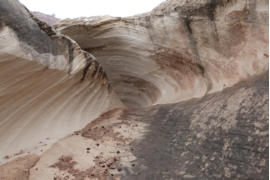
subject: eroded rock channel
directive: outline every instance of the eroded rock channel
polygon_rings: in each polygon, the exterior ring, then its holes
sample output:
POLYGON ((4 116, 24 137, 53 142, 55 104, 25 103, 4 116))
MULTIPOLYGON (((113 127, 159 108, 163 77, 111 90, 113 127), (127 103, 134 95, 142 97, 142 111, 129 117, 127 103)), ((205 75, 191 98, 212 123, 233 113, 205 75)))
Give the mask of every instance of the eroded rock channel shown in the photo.
POLYGON ((0 6, 0 179, 31 179, 35 180, 62 179, 221 179, 268 179, 269 167, 268 147, 269 121, 268 32, 268 1, 212 0, 190 1, 167 0, 148 13, 124 18, 105 16, 61 20, 52 27, 37 18, 16 0, 2 0, 0 6))

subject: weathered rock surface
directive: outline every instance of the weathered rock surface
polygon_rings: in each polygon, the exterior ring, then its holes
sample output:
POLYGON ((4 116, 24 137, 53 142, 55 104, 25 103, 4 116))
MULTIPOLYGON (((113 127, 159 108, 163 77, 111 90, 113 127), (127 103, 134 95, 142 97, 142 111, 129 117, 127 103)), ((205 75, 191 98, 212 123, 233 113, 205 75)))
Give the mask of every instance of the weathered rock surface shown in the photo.
POLYGON ((6 162, 15 155, 22 155, 34 151, 39 154, 46 149, 48 145, 76 130, 80 129, 104 112, 110 109, 123 106, 121 102, 110 87, 108 83, 106 75, 101 67, 92 55, 84 51, 78 46, 76 42, 65 36, 57 34, 51 27, 35 18, 31 15, 29 11, 21 6, 17 1, 9 0, 0 1, 0 83, 0 163, 6 162))
POLYGON ((55 17, 56 16, 50 15, 49 15, 39 12, 35 11, 30 13, 34 14, 33 15, 42 21, 46 22, 47 24, 52 26, 58 22, 60 21, 60 19, 55 17))
POLYGON ((30 179, 52 179, 56 176, 60 179, 68 176, 75 179, 93 178, 106 179, 110 177, 124 179, 212 179, 268 179, 269 175, 268 123, 269 95, 268 73, 265 74, 227 89, 221 92, 208 95, 201 99, 195 99, 176 104, 160 105, 142 109, 131 110, 125 109, 117 109, 106 113, 87 126, 83 130, 63 139, 54 145, 46 152, 42 156, 39 162, 32 168, 30 179), (63 160, 63 156, 69 160, 63 160))
POLYGON ((37 155, 27 155, 23 157, 18 157, 18 158, 12 161, 7 163, 3 166, 4 165, 0 166, 0 179, 3 180, 25 180, 29 179, 30 171, 30 170, 36 163, 39 160, 39 156, 37 155))
POLYGON ((80 18, 72 20, 65 20, 54 26, 61 32, 74 39, 84 50, 92 53, 97 59, 105 70, 114 89, 128 107, 143 107, 155 104, 173 103, 196 97, 201 97, 208 93, 219 91, 251 76, 260 74, 268 70, 268 1, 255 1, 251 0, 245 1, 228 1, 224 0, 212 1, 187 1, 169 0, 160 5, 150 13, 127 18, 104 17, 88 18, 80 18))
POLYGON ((41 180, 56 179, 233 179, 269 179, 269 131, 268 126, 269 122, 268 29, 268 1, 212 0, 182 0, 167 0, 151 12, 128 18, 120 18, 107 16, 64 20, 54 26, 56 30, 34 17, 16 1, 6 0, 0 2, 0 156, 0 174, 0 178, 41 180))

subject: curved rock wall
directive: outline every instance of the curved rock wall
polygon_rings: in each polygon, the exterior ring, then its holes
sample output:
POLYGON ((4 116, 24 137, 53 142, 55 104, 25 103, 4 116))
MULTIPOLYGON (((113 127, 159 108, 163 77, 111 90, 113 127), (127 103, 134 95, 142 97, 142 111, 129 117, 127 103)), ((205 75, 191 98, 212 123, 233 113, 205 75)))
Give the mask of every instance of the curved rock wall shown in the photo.
POLYGON ((92 55, 84 51, 71 39, 62 35, 56 34, 54 30, 44 23, 36 19, 16 1, 0 1, 0 83, 0 151, 1 163, 6 161, 16 154, 19 155, 34 151, 40 153, 46 149, 48 145, 76 130, 80 129, 104 112, 113 108, 124 106, 110 87, 105 73, 101 67, 92 55))
POLYGON ((116 18, 107 16, 66 20, 55 26, 58 32, 33 16, 15 0, 0 0, 0 165, 0 179, 31 179, 35 180, 60 179, 226 179, 266 179, 269 174, 269 111, 268 38, 268 1, 264 0, 201 0, 170 0, 166 1, 149 13, 127 18, 116 18), (58 33, 68 34, 71 38, 58 33), (234 84, 244 79, 242 83, 234 84))
POLYGON ((181 179, 235 179, 239 180, 246 179, 267 179, 269 174, 268 135, 269 84, 268 72, 244 82, 223 91, 207 95, 201 99, 195 99, 182 103, 161 105, 140 109, 118 109, 107 112, 75 134, 62 139, 45 152, 37 163, 30 171, 30 180, 43 180, 56 178, 93 179, 113 179, 144 180, 155 179, 159 180, 170 179, 176 180, 181 179), (73 148, 68 147, 72 144, 73 148))
POLYGON ((71 37, 85 50, 92 53, 103 66, 113 87, 124 103, 129 107, 143 107, 155 104, 171 103, 202 96, 208 93, 219 91, 251 76, 265 72, 268 68, 268 1, 227 1, 223 0, 215 1, 185 1, 167 0, 151 12, 133 17, 124 18, 104 17, 70 19, 61 22, 55 26, 58 31, 71 37))

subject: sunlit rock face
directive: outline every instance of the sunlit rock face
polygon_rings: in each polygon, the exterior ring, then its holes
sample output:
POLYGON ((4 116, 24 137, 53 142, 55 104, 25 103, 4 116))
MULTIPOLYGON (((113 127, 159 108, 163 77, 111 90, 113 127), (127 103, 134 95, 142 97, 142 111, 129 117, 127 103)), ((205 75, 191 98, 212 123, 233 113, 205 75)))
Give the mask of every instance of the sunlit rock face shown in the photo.
POLYGON ((80 129, 104 112, 112 108, 123 106, 122 104, 109 85, 105 74, 101 66, 95 60, 94 56, 84 51, 72 40, 62 35, 57 34, 46 24, 36 19, 16 1, 5 1, 0 2, 0 97, 0 151, 1 163, 12 157, 14 153, 22 154, 34 151, 41 153, 50 144, 72 132, 80 129))
POLYGON ((263 73, 268 69, 268 1, 227 1, 223 0, 217 1, 171 1, 166 1, 149 13, 127 18, 102 17, 70 19, 61 22, 55 26, 59 32, 67 35, 73 39, 85 50, 92 53, 102 65, 107 73, 110 83, 125 104, 129 107, 143 107, 155 104, 171 103, 202 96, 208 93, 219 91, 251 76, 263 73))

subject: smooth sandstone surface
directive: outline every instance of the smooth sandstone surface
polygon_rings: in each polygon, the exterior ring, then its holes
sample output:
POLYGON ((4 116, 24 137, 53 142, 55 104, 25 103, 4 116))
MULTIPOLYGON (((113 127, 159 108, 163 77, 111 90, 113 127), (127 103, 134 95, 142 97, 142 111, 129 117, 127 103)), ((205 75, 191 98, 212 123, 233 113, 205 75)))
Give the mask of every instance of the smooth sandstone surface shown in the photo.
POLYGON ((200 0, 167 0, 148 13, 126 18, 105 16, 95 17, 85 17, 64 20, 51 27, 35 17, 17 1, 3 0, 0 4, 0 164, 0 179, 62 180, 109 179, 269 179, 269 128, 269 94, 268 9, 269 3, 265 0, 200 0))
POLYGON ((84 51, 78 46, 76 42, 65 36, 56 34, 54 30, 46 24, 36 19, 16 1, 5 1, 0 2, 1 27, 0 32, 0 126, 0 160, 1 164, 11 158, 16 154, 22 155, 34 152, 40 154, 52 143, 76 130, 80 129, 104 112, 110 109, 123 106, 123 105, 108 83, 106 75, 102 68, 92 55, 84 51))
POLYGON ((54 26, 58 31, 74 39, 82 49, 92 53, 102 65, 108 75, 108 79, 119 96, 128 107, 144 107, 155 104, 173 103, 192 98, 201 97, 208 93, 219 91, 251 76, 260 74, 268 69, 268 1, 227 1, 223 0, 215 1, 166 1, 151 12, 133 17, 123 18, 108 17, 82 18, 62 21, 54 26))

